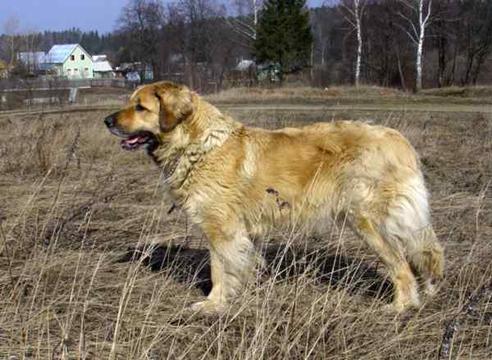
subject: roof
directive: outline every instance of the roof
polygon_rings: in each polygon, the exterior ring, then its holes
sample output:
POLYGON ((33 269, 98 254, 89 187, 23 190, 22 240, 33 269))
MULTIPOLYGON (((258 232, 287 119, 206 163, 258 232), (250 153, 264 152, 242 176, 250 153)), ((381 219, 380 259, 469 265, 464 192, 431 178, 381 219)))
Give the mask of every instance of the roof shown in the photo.
POLYGON ((88 53, 78 44, 63 44, 61 45, 55 45, 51 48, 46 57, 46 62, 53 63, 64 63, 65 61, 69 56, 77 47, 81 47, 82 50, 86 53, 88 53))
POLYGON ((252 60, 243 59, 237 64, 236 69, 236 70, 243 71, 248 70, 250 67, 255 65, 255 62, 252 60))
POLYGON ((106 61, 107 59, 107 55, 101 54, 99 55, 92 55, 92 58, 94 62, 102 61, 106 61))
POLYGON ((44 62, 45 62, 46 54, 43 52, 19 52, 17 55, 17 59, 23 63, 26 64, 40 64, 44 62))
POLYGON ((109 62, 107 61, 97 61, 93 63, 93 71, 98 72, 108 72, 113 71, 113 70, 109 62))

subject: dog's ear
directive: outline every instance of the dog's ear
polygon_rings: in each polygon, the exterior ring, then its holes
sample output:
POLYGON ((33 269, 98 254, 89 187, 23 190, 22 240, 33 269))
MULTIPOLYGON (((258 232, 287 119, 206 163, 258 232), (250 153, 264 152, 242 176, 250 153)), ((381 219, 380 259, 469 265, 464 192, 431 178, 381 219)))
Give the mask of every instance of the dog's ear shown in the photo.
POLYGON ((167 132, 172 130, 180 123, 190 116, 194 112, 194 107, 192 99, 192 92, 185 86, 168 83, 165 84, 157 85, 155 89, 155 96, 159 99, 160 105, 159 121, 160 127, 163 132, 167 132))

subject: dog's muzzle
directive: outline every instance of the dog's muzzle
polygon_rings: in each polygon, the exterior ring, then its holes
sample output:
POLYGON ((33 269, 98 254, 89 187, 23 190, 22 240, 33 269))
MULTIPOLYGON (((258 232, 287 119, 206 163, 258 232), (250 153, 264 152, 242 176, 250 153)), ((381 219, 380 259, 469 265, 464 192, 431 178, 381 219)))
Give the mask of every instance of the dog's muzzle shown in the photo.
POLYGON ((121 143, 121 147, 126 150, 135 150, 141 147, 145 147, 148 152, 152 152, 158 145, 158 141, 155 135, 148 131, 140 131, 136 133, 126 133, 120 129, 116 125, 116 118, 115 114, 111 114, 104 119, 104 123, 112 134, 122 138, 121 143))

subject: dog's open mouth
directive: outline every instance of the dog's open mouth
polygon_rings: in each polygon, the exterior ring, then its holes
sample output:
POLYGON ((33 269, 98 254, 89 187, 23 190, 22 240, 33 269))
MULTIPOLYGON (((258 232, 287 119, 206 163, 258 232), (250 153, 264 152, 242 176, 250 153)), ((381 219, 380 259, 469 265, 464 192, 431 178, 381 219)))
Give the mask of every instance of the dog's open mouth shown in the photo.
POLYGON ((136 150, 145 145, 152 147, 155 145, 156 141, 155 137, 152 133, 148 132, 142 132, 137 134, 129 136, 121 141, 121 145, 123 149, 132 151, 136 150))

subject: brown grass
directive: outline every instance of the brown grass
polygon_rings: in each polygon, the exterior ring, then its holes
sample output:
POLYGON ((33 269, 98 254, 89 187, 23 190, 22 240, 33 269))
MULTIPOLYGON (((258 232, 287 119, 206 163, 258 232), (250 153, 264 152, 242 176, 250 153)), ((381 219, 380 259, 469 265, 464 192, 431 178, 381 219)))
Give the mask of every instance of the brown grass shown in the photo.
MULTIPOLYGON (((164 194, 157 169, 144 154, 123 152, 116 139, 108 134, 102 123, 105 112, 89 112, 40 114, 0 114, 0 288, 0 358, 67 359, 101 359, 111 357, 120 359, 322 359, 409 359, 436 358, 447 359, 490 359, 492 355, 492 203, 490 182, 492 173, 492 118, 490 114, 371 112, 372 120, 398 129, 409 137, 421 155, 432 196, 432 206, 436 232, 446 248, 447 266, 446 277, 436 298, 426 302, 421 309, 396 316, 383 309, 388 300, 388 284, 376 258, 367 251, 348 229, 332 228, 321 238, 310 238, 295 230, 273 233, 262 244, 268 266, 223 315, 207 316, 190 313, 187 306, 201 297, 210 286, 205 239, 197 229, 189 225, 179 208, 168 214, 171 204, 164 194)), ((244 122, 270 128, 341 118, 367 118, 365 113, 275 112, 250 111, 234 114, 244 122)))
POLYGON ((325 104, 442 104, 492 104, 492 87, 488 86, 464 87, 452 87, 436 89, 428 89, 416 94, 395 89, 375 86, 362 86, 358 88, 346 86, 334 86, 325 88, 301 87, 248 88, 234 88, 225 90, 215 94, 211 94, 206 97, 211 101, 222 103, 291 103, 304 104, 308 103, 325 104))
POLYGON ((396 89, 384 88, 375 86, 347 87, 340 86, 338 87, 321 88, 307 87, 285 87, 263 88, 234 88, 222 91, 218 93, 209 95, 207 98, 214 102, 266 102, 284 101, 309 102, 319 102, 325 100, 341 99, 354 101, 368 97, 374 97, 403 98, 410 95, 396 89))
POLYGON ((454 97, 477 98, 492 98, 492 86, 479 86, 461 87, 453 86, 451 87, 438 88, 423 90, 422 93, 424 95, 438 96, 445 97, 454 97))

